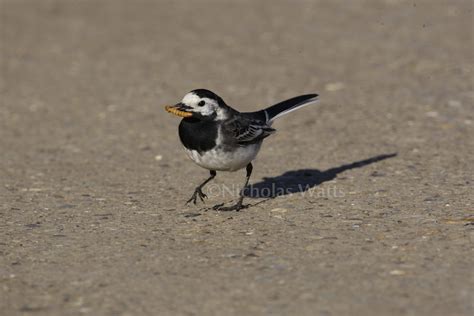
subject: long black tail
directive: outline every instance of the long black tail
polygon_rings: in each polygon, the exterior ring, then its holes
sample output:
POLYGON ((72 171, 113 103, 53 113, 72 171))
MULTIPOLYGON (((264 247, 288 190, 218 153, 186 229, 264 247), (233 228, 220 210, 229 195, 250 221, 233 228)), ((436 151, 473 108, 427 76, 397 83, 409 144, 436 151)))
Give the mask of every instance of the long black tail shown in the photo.
POLYGON ((308 94, 295 97, 281 102, 260 111, 252 113, 254 117, 259 117, 259 119, 271 124, 272 121, 297 109, 315 102, 318 100, 318 94, 308 94))

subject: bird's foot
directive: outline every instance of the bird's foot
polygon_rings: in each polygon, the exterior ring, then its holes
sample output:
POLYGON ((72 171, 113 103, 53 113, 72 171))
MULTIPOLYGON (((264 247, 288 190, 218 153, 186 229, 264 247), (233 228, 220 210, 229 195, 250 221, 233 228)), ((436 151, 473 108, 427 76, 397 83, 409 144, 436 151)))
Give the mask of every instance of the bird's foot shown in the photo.
POLYGON ((202 192, 201 188, 197 187, 199 188, 196 188, 192 196, 189 200, 187 200, 186 204, 193 202, 193 204, 196 204, 198 196, 202 202, 204 202, 204 198, 207 198, 207 195, 202 192))
POLYGON ((239 211, 242 209, 248 208, 249 206, 248 204, 244 205, 242 202, 242 200, 239 200, 236 204, 229 206, 224 206, 224 203, 218 204, 214 206, 213 205, 213 210, 222 211, 239 211))

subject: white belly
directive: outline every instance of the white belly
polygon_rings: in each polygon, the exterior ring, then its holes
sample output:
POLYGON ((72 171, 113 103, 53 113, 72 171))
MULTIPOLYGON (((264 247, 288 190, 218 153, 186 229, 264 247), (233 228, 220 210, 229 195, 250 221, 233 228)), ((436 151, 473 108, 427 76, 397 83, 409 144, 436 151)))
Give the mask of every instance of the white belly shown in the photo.
POLYGON ((224 171, 235 171, 246 167, 257 155, 260 149, 261 143, 249 145, 243 147, 239 147, 233 151, 225 151, 220 147, 204 152, 201 155, 198 151, 186 149, 185 150, 190 159, 200 166, 209 170, 224 171))

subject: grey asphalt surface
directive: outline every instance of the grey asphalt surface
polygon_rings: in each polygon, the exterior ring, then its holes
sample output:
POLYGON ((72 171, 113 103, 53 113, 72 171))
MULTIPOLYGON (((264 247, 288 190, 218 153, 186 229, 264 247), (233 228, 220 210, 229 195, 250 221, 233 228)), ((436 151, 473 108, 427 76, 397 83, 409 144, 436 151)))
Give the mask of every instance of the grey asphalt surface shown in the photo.
POLYGON ((1 2, 0 153, 0 315, 472 315, 474 311, 474 255, 473 164, 474 160, 473 1, 208 1, 59 1, 5 0, 1 2), (295 95, 316 92, 321 95, 321 102, 286 116, 273 125, 279 132, 267 139, 254 165, 251 195, 244 201, 252 206, 240 212, 218 212, 207 209, 215 204, 235 200, 246 171, 219 174, 207 190, 209 197, 205 204, 183 206, 195 187, 208 173, 191 163, 184 154, 177 136, 178 119, 163 110, 163 105, 178 102, 186 92, 196 88, 208 88, 219 94, 231 105, 243 111, 256 110, 295 95))

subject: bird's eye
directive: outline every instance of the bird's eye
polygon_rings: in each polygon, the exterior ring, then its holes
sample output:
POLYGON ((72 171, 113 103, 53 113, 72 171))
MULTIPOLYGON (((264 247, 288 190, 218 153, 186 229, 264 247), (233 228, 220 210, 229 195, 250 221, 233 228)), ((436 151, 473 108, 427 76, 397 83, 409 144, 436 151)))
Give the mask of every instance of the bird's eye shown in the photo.
POLYGON ((205 101, 200 101, 198 104, 198 106, 202 106, 201 107, 205 105, 205 101))

